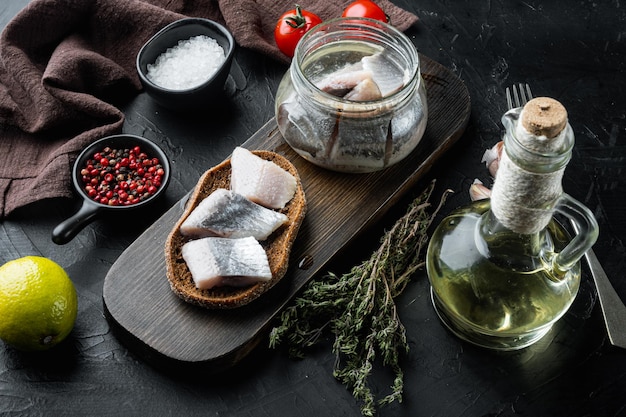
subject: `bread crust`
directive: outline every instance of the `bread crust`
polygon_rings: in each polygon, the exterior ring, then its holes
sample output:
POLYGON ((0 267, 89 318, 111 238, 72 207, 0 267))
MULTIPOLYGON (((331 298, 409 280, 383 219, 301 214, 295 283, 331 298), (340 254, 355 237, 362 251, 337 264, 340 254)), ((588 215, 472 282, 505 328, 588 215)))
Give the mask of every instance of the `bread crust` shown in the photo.
POLYGON ((291 249, 295 240, 306 213, 307 205, 300 177, 295 167, 284 157, 271 151, 255 150, 254 154, 264 159, 271 161, 291 173, 296 178, 297 186, 294 196, 280 212, 288 216, 289 221, 271 234, 266 240, 260 242, 267 254, 272 276, 272 280, 257 283, 247 287, 240 288, 223 286, 206 290, 197 289, 187 266, 182 257, 182 245, 191 239, 180 234, 180 226, 201 200, 218 188, 230 188, 231 163, 229 159, 210 169, 202 175, 188 201, 184 212, 167 237, 165 248, 166 272, 171 289, 175 294, 188 303, 211 309, 231 309, 245 305, 256 299, 281 280, 287 271, 291 249))

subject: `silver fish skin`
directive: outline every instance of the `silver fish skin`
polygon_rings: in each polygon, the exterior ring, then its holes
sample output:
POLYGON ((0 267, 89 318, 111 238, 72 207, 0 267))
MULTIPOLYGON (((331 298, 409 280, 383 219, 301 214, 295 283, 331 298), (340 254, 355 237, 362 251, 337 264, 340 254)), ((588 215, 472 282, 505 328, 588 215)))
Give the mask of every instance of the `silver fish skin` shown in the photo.
POLYGON ((408 74, 392 62, 388 54, 384 53, 377 53, 372 55, 363 57, 361 61, 364 70, 372 74, 372 79, 378 88, 382 97, 386 97, 400 90, 408 81, 408 74))
POLYGON ((355 87, 342 97, 347 100, 358 101, 370 101, 380 99, 382 96, 380 91, 377 85, 372 78, 365 78, 354 86, 355 87))
POLYGON ((195 284, 198 289, 208 289, 225 286, 243 287, 257 282, 270 280, 272 276, 266 252, 257 240, 252 237, 235 239, 216 237, 208 237, 190 241, 182 246, 182 255, 190 271, 195 284))
POLYGON ((376 100, 390 95, 398 91, 406 84, 408 75, 393 62, 387 54, 379 52, 372 55, 366 56, 356 63, 347 65, 343 68, 327 75, 323 78, 314 82, 319 89, 333 95, 352 101, 365 101, 376 100))
POLYGON ((258 240, 265 240, 277 229, 288 221, 288 217, 284 214, 264 207, 231 190, 221 188, 216 190, 201 201, 180 226, 180 233, 187 237, 198 238, 213 236, 235 238, 252 237, 258 240))
POLYGON ((338 97, 343 97, 355 88, 361 82, 366 79, 372 79, 372 75, 371 72, 364 70, 361 62, 360 61, 356 63, 347 65, 340 69, 325 76, 317 81, 313 81, 317 88, 325 92, 338 97))

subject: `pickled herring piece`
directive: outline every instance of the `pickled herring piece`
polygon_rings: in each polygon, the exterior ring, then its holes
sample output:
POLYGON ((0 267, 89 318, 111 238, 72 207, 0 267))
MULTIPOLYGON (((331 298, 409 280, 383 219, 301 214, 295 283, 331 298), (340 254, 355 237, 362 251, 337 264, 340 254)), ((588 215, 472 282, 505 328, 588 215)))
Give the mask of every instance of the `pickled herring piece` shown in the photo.
POLYGON ((257 282, 270 280, 272 276, 266 252, 257 240, 252 237, 235 239, 216 237, 207 237, 202 239, 192 240, 182 246, 182 256, 188 267, 197 288, 202 289, 210 289, 215 287, 228 286, 240 287, 250 285, 257 282))
POLYGON ((289 220, 286 215, 264 207, 253 202, 241 195, 229 190, 221 188, 216 190, 201 201, 180 226, 180 233, 188 237, 199 238, 213 236, 239 238, 251 236, 258 240, 265 240, 273 232, 289 220))
POLYGON ((319 89, 332 95, 353 101, 362 101, 375 100, 383 97, 376 83, 374 82, 373 75, 370 71, 364 69, 360 61, 355 64, 349 65, 325 77, 316 84, 319 89))
POLYGON ((297 182, 293 175, 272 162, 261 158, 244 148, 236 147, 233 152, 231 159, 231 190, 262 206, 275 209, 282 209, 293 197, 297 187, 297 182))
POLYGON ((372 79, 377 86, 382 96, 386 97, 400 90, 408 82, 406 71, 404 71, 390 60, 389 54, 377 53, 372 55, 363 57, 361 61, 363 69, 372 74, 372 79))
POLYGON ((406 83, 406 74, 392 62, 386 54, 380 53, 362 57, 357 63, 347 65, 341 69, 331 73, 314 83, 320 90, 344 99, 354 101, 366 101, 379 99, 399 91, 406 83))
POLYGON ((365 101, 376 100, 382 97, 381 93, 377 85, 372 78, 366 78, 361 81, 348 93, 344 97, 344 99, 355 101, 365 101))
POLYGON ((372 77, 371 73, 363 70, 360 61, 359 63, 348 66, 336 72, 330 74, 317 83, 316 86, 323 91, 338 97, 343 97, 355 88, 355 86, 364 80, 372 77))

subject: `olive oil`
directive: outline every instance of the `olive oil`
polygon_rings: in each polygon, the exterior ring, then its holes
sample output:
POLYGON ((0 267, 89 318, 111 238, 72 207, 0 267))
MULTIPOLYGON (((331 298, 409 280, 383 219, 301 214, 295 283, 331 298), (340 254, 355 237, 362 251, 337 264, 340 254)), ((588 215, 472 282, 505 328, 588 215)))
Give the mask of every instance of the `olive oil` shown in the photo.
POLYGON ((529 254, 535 245, 532 237, 509 232, 507 236, 501 235, 495 243, 486 241, 480 230, 482 221, 488 221, 490 203, 484 199, 453 212, 441 223, 432 236, 427 256, 427 266, 432 288, 432 297, 441 319, 458 336, 473 343, 499 349, 519 348, 532 343, 544 335, 569 307, 575 298, 580 282, 580 268, 578 264, 565 272, 565 276, 556 276, 551 262, 557 252, 561 251, 570 241, 569 235, 558 222, 553 220, 544 231, 541 246, 536 254, 529 254))
POLYGON ((501 118, 506 130, 503 149, 490 199, 475 202, 454 211, 440 223, 431 237, 427 253, 427 267, 434 307, 443 323, 460 338, 481 346, 498 350, 512 350, 526 347, 543 337, 557 320, 565 314, 576 297, 580 283, 580 258, 596 242, 599 227, 589 209, 562 191, 561 180, 575 140, 565 110, 558 101, 548 98, 537 98, 528 102, 525 107, 510 110, 501 118), (572 238, 555 219, 555 214, 563 215, 575 223, 580 232, 572 238))

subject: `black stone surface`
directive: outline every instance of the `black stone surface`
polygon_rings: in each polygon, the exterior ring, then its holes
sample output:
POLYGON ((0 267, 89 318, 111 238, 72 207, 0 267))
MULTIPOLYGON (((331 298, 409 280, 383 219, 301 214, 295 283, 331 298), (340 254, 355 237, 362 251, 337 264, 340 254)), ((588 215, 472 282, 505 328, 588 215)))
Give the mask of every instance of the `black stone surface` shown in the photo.
MULTIPOLYGON (((79 200, 46 201, 23 209, 0 224, 0 262, 27 255, 46 255, 61 264, 73 278, 79 294, 80 310, 74 331, 60 347, 43 354, 26 354, 0 344, 0 415, 13 416, 155 416, 166 415, 251 416, 359 416, 359 405, 348 390, 333 378, 332 340, 326 340, 303 360, 290 360, 285 352, 261 346, 235 368, 216 376, 170 374, 151 366, 117 340, 102 312, 102 284, 109 267, 138 235, 190 189, 203 171, 219 162, 273 116, 274 93, 287 66, 240 48, 234 57, 224 105, 200 115, 181 116, 158 107, 143 93, 126 106, 125 132, 142 135, 162 145, 172 160, 174 175, 164 201, 147 215, 125 219, 99 219, 64 246, 55 245, 50 239, 52 228, 76 210, 79 200)), ((589 1, 585 0, 456 2, 441 0, 395 0, 396 4, 416 13, 421 20, 407 33, 420 51, 454 71, 468 86, 473 102, 470 125, 456 147, 435 166, 423 184, 436 177, 438 194, 448 188, 455 191, 443 211, 469 202, 468 189, 475 177, 489 184, 489 175, 480 161, 484 150, 500 140, 503 128, 499 120, 506 107, 504 89, 514 83, 529 82, 535 94, 557 97, 566 107, 578 142, 563 181, 565 191, 588 206, 596 215, 602 232, 594 249, 619 294, 626 301, 625 262, 626 215, 624 171, 626 152, 626 5, 617 1, 589 1)), ((612 347, 607 340, 593 283, 586 269, 580 292, 570 311, 544 340, 531 348, 511 353, 494 353, 465 344, 443 329, 431 305, 426 274, 421 271, 397 301, 411 349, 405 360, 405 402, 380 408, 379 416, 626 416, 626 351, 612 347)), ((382 231, 403 214, 409 201, 421 191, 420 186, 332 265, 338 273, 365 259, 377 245, 382 231)), ((0 7, 0 24, 3 28, 28 0, 5 0, 0 7)), ((376 370, 372 385, 377 393, 385 394, 391 381, 383 371, 376 370)))

